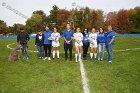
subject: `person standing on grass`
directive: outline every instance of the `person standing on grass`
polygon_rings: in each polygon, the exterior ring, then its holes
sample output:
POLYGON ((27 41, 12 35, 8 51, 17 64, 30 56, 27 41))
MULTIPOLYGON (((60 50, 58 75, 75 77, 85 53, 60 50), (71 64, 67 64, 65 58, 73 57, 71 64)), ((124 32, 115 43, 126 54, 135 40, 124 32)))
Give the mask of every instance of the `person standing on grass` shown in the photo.
POLYGON ((43 31, 38 31, 38 34, 36 35, 35 42, 35 46, 37 46, 38 52, 38 57, 39 59, 43 59, 44 57, 44 45, 43 47, 44 40, 44 36, 42 32, 43 31))
POLYGON ((60 44, 59 41, 60 37, 60 33, 58 33, 56 27, 55 29, 54 27, 53 32, 51 35, 52 40, 53 54, 53 60, 55 57, 55 53, 57 53, 57 59, 59 59, 59 48, 60 44))
POLYGON ((87 54, 89 46, 89 34, 87 29, 86 28, 83 32, 83 60, 87 60, 87 54))
POLYGON ((112 57, 113 51, 112 51, 115 37, 115 33, 112 29, 112 26, 108 26, 108 31, 105 36, 105 42, 106 48, 108 55, 108 59, 107 59, 110 64, 112 61, 112 57))
POLYGON ((76 62, 80 61, 78 62, 80 62, 81 60, 82 48, 83 44, 82 40, 83 42, 83 35, 80 31, 80 28, 77 28, 76 31, 76 33, 74 33, 75 47, 75 52, 76 50, 75 54, 76 62))
POLYGON ((74 32, 75 31, 71 30, 71 28, 70 24, 67 24, 66 27, 66 31, 65 29, 63 33, 64 39, 64 44, 65 56, 65 60, 69 59, 68 58, 68 51, 69 49, 70 61, 72 61, 72 47, 73 49, 72 39, 74 32))
POLYGON ((47 26, 46 26, 45 30, 43 34, 44 34, 44 46, 45 56, 44 60, 49 59, 47 60, 51 60, 50 56, 51 54, 51 50, 52 40, 48 38, 50 38, 51 37, 52 31, 51 32, 47 26))
POLYGON ((98 60, 100 61, 101 60, 102 61, 104 57, 104 53, 105 43, 105 34, 103 29, 101 28, 100 27, 97 40, 98 44, 98 60))
POLYGON ((90 59, 93 60, 93 53, 94 55, 94 60, 96 60, 97 54, 97 34, 95 28, 92 28, 92 30, 89 36, 90 48, 90 59))
POLYGON ((28 59, 29 58, 28 49, 28 45, 27 44, 30 39, 29 35, 27 34, 29 33, 24 32, 24 29, 22 28, 20 28, 20 31, 17 36, 17 42, 19 45, 19 42, 22 47, 22 51, 23 57, 24 59, 28 59))

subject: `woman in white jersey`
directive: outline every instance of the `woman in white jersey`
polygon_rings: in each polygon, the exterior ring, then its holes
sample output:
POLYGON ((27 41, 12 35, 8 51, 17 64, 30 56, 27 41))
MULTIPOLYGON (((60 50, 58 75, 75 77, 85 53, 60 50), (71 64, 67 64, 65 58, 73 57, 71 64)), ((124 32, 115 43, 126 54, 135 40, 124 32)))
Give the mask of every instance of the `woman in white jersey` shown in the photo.
POLYGON ((53 54, 53 60, 55 57, 55 53, 57 53, 57 59, 59 59, 59 47, 60 45, 59 41, 60 37, 60 33, 58 33, 56 27, 55 29, 54 27, 53 32, 51 35, 52 42, 53 54))
POLYGON ((97 54, 97 34, 95 28, 93 28, 89 36, 90 46, 90 58, 92 61, 93 57, 93 53, 94 55, 94 60, 96 60, 97 54))
POLYGON ((83 44, 82 39, 83 41, 83 35, 80 31, 80 28, 77 28, 76 31, 76 33, 74 33, 75 47, 75 52, 76 50, 75 54, 76 62, 81 61, 82 48, 83 44), (78 58, 79 58, 79 59, 78 60, 78 58))

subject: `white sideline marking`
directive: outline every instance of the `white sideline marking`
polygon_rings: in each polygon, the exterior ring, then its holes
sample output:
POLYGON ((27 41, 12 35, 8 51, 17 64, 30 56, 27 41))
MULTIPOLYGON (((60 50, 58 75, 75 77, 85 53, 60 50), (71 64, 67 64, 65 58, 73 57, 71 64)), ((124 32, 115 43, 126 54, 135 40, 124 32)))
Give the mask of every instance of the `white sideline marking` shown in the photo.
MULTIPOLYGON (((116 52, 121 52, 134 50, 139 50, 140 48, 133 48, 131 49, 118 50, 112 50, 116 52)), ((14 43, 10 44, 9 45, 8 43, 7 48, 11 49, 15 49, 10 47, 10 46, 16 44, 14 43)), ((37 51, 29 50, 27 51, 34 52, 39 52, 37 51)))
MULTIPOLYGON (((84 93, 90 93, 89 87, 87 81, 86 74, 83 62, 82 63, 82 59, 79 63, 80 65, 80 70, 82 79, 83 89, 84 93)), ((117 50, 112 50, 118 52, 128 51, 135 50, 139 50, 140 48, 134 48, 132 49, 117 50)), ((7 47, 9 49, 15 49, 10 47, 10 46, 16 43, 11 43, 13 44, 8 44, 7 47)), ((34 52, 39 52, 37 51, 29 50, 27 51, 34 52)))
POLYGON ((83 89, 84 93, 90 93, 90 92, 87 81, 86 74, 83 62, 82 63, 82 59, 79 64, 80 64, 80 70, 82 79, 83 89))
POLYGON ((7 48, 11 49, 15 49, 13 48, 11 48, 10 45, 16 44, 14 43, 10 44, 9 45, 8 43, 7 48))

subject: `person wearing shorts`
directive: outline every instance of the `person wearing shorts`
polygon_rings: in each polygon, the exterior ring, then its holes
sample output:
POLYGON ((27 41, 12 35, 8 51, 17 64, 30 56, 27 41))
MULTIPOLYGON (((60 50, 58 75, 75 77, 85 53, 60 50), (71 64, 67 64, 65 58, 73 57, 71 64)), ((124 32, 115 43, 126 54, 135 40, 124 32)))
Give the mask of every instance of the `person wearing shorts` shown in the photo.
POLYGON ((51 35, 52 41, 53 55, 53 60, 55 57, 55 53, 57 53, 57 59, 59 59, 59 48, 60 44, 59 41, 60 37, 60 33, 57 32, 57 28, 53 28, 53 33, 51 35))
POLYGON ((80 31, 80 28, 77 28, 76 31, 76 33, 74 33, 75 47, 75 52, 76 50, 75 54, 76 62, 80 61, 78 62, 80 62, 81 60, 81 56, 82 52, 83 42, 82 43, 83 39, 83 35, 80 31))
POLYGON ((92 28, 92 30, 89 36, 90 48, 90 59, 93 60, 93 53, 94 55, 94 60, 96 60, 97 54, 97 36, 98 36, 96 32, 95 28, 92 28))

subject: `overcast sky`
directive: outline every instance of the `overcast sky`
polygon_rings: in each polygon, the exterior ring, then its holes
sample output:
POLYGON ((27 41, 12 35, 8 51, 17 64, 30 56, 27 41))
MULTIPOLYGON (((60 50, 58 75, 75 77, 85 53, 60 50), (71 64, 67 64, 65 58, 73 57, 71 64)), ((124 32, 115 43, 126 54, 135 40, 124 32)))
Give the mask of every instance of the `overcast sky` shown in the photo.
POLYGON ((7 24, 8 26, 12 26, 14 23, 18 23, 25 24, 25 22, 27 19, 25 18, 18 15, 12 11, 8 9, 10 7, 10 9, 14 9, 14 11, 16 10, 23 14, 25 15, 23 16, 31 17, 33 11, 38 10, 42 10, 47 14, 45 15, 49 15, 49 11, 51 10, 53 5, 57 5, 60 8, 72 9, 73 8, 72 3, 75 2, 76 4, 76 6, 84 7, 87 6, 94 9, 101 9, 106 13, 113 11, 116 11, 123 8, 124 9, 128 9, 133 8, 137 6, 140 6, 140 0, 0 0, 0 20, 4 20, 7 24), (8 8, 7 7, 8 5, 8 8))

